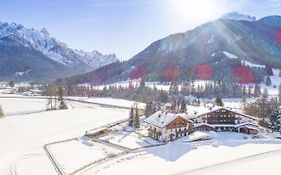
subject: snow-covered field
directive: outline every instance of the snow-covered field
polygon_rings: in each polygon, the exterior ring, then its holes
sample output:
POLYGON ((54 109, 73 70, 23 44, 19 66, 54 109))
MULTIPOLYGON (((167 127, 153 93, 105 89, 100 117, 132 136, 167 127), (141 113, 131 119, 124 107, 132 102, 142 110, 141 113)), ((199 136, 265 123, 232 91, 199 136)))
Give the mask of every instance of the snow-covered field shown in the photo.
POLYGON ((100 139, 110 142, 111 143, 112 143, 125 147, 132 149, 148 146, 152 145, 156 145, 160 143, 148 137, 142 137, 136 133, 134 132, 125 132, 119 131, 115 133, 113 133, 100 139))
MULTIPOLYGON (((133 79, 135 80, 123 81, 111 84, 104 85, 94 86, 94 88, 101 90, 106 86, 112 86, 117 85, 115 86, 129 87, 130 82, 133 86, 138 86, 140 83, 141 79, 133 79)), ((169 91, 170 85, 169 83, 165 83, 165 84, 158 82, 145 82, 145 85, 148 87, 153 88, 154 86, 159 90, 169 91)), ((201 85, 205 85, 207 83, 214 83, 214 81, 210 80, 195 80, 194 85, 196 86, 201 85)), ((92 85, 88 84, 82 84, 82 86, 86 86, 89 87, 92 85)), ((179 85, 179 89, 181 89, 181 85, 179 85)))
MULTIPOLYGON (((97 174, 103 175, 120 174, 134 174, 138 175, 149 174, 167 175, 188 174, 186 175, 195 174, 211 174, 222 175, 229 174, 228 171, 234 174, 233 172, 241 172, 237 174, 244 174, 246 173, 252 175, 256 174, 260 175, 271 167, 278 166, 281 153, 281 142, 274 140, 255 140, 251 139, 247 140, 244 139, 245 135, 237 133, 220 133, 214 140, 201 142, 187 143, 188 138, 186 137, 159 147, 149 148, 137 153, 132 153, 122 157, 115 159, 104 164, 95 166, 84 171, 78 174, 88 175, 97 174), (261 166, 255 167, 256 163, 261 165, 261 161, 267 166, 261 166), (244 169, 240 169, 241 165, 244 169)), ((276 171, 270 171, 270 175, 279 175, 280 171, 276 168, 273 169, 276 171)))
POLYGON ((31 99, 29 100, 17 98, 16 99, 12 98, 0 98, 0 105, 1 105, 6 116, 14 115, 18 114, 38 112, 46 109, 46 100, 38 99, 31 99))
POLYGON ((68 142, 63 143, 50 145, 49 148, 53 156, 54 156, 60 167, 62 167, 64 173, 69 174, 83 166, 95 161, 123 152, 121 151, 124 151, 110 146, 95 142, 90 142, 86 140, 73 140, 68 142))
MULTIPOLYGON (((81 103, 72 103, 68 105, 71 106, 69 110, 61 111, 53 111, 36 113, 32 114, 16 115, 0 119, 0 174, 7 175, 11 174, 26 175, 48 175, 57 174, 45 153, 42 147, 46 143, 59 140, 81 136, 86 132, 84 131, 97 127, 119 120, 127 118, 129 111, 124 109, 103 108, 93 105, 85 105, 81 103)), ((44 104, 46 100, 38 100, 38 104, 33 104, 34 102, 30 102, 29 99, 24 99, 21 104, 30 103, 30 105, 34 106, 34 110, 42 109, 35 107, 44 104)), ((14 103, 19 105, 18 99, 4 100, 0 103, 4 106, 8 106, 14 103)), ((15 105, 11 112, 20 113, 22 110, 15 105)))
MULTIPOLYGON (((215 135, 213 140, 198 142, 188 142, 188 136, 178 140, 159 147, 149 148, 136 152, 124 155, 91 167, 77 174, 89 175, 98 174, 102 175, 151 174, 163 175, 168 174, 214 174, 219 175, 232 174, 239 174, 262 175, 266 173, 272 175, 279 175, 280 171, 278 167, 281 156, 281 141, 272 139, 270 134, 266 135, 261 135, 261 139, 252 139, 247 135, 236 133, 220 133, 215 135)), ((70 108, 68 110, 58 111, 39 112, 27 114, 25 110, 30 111, 38 111, 43 108, 46 100, 42 99, 8 99, 0 99, 5 112, 5 105, 8 112, 19 115, 13 115, 0 119, 0 175, 56 175, 57 173, 43 149, 43 145, 50 142, 76 137, 80 137, 88 130, 119 120, 124 119, 128 117, 129 111, 124 109, 110 108, 101 107, 96 105, 73 102, 68 103, 70 108), (22 104, 27 106, 22 108, 17 106, 22 104)), ((51 150, 56 156, 64 170, 69 173, 81 166, 97 159, 119 153, 120 149, 90 142, 86 140, 82 139, 63 144, 54 145, 51 150)), ((119 132, 111 137, 105 137, 107 140, 120 145, 136 147, 145 145, 143 139, 134 133, 126 134, 119 132)))

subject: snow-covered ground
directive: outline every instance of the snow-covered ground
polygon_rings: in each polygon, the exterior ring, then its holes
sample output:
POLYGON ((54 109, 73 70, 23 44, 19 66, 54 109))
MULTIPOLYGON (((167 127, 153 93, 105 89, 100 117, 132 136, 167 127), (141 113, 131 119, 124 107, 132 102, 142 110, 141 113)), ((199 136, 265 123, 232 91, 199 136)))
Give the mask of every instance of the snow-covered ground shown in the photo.
POLYGON ((255 64, 248 61, 244 61, 246 60, 242 61, 242 65, 243 64, 247 66, 261 68, 265 68, 266 66, 265 65, 255 64))
POLYGON ((38 99, 32 99, 26 100, 28 99, 12 98, 0 98, 0 105, 1 105, 5 115, 7 116, 19 114, 36 112, 41 111, 46 109, 46 100, 38 99))
POLYGON ((143 137, 138 134, 134 132, 118 131, 102 138, 101 139, 109 142, 115 144, 132 149, 139 148, 152 145, 156 145, 160 143, 156 141, 155 140, 148 137, 143 137))
MULTIPOLYGON (((141 79, 135 79, 133 80, 123 81, 111 84, 104 85, 94 86, 94 88, 101 90, 106 86, 115 86, 113 85, 124 87, 129 87, 130 82, 133 86, 138 86, 140 83, 141 79)), ((159 90, 169 91, 170 85, 169 83, 151 82, 145 82, 145 85, 148 87, 153 88, 154 86, 159 90)), ((205 85, 207 83, 214 83, 214 81, 210 80, 195 80, 194 83, 195 86, 201 85, 205 85)), ((82 84, 81 86, 91 87, 91 85, 89 84, 82 84)), ((179 89, 181 89, 181 85, 178 85, 179 89)))
MULTIPOLYGON (((124 175, 129 174, 157 174, 161 175, 170 174, 214 174, 218 175, 233 174, 243 174, 262 175, 265 173, 272 175, 279 175, 280 171, 278 167, 281 156, 281 141, 273 139, 270 134, 261 134, 259 139, 252 139, 249 135, 245 135, 240 133, 219 133, 212 136, 212 140, 197 142, 188 142, 189 138, 185 137, 178 140, 159 147, 149 148, 136 152, 130 153, 91 167, 77 174, 90 175, 96 174, 105 175, 120 174, 124 175)), ((119 120, 124 119, 128 117, 129 111, 124 109, 110 108, 101 107, 96 105, 73 102, 69 102, 69 110, 41 112, 19 115, 13 115, 0 119, 0 175, 56 175, 57 173, 42 147, 44 144, 55 141, 82 136, 86 131, 119 120)), ((86 140, 82 139, 63 144, 58 144, 51 148, 53 152, 66 172, 71 172, 77 168, 82 166, 97 159, 119 153, 120 149, 90 142, 86 140)), ((12 99, 8 100, 4 99, 1 102, 3 106, 11 106, 10 112, 21 113, 26 111, 16 106, 24 103, 30 110, 36 111, 41 109, 46 100, 42 99, 19 99, 12 99), (14 112, 12 107, 15 104, 14 112), (31 104, 34 108, 29 108, 31 104)), ((114 143, 126 146, 130 146, 134 147, 143 146, 144 140, 135 133, 131 133, 127 135, 121 132, 118 132, 110 137, 103 138, 114 143)))
MULTIPOLYGON (((129 108, 133 106, 135 102, 133 101, 125 100, 121 99, 107 98, 99 98, 93 97, 95 98, 81 97, 69 97, 72 99, 85 101, 90 102, 103 104, 117 106, 123 107, 127 107, 129 108)), ((143 103, 137 103, 139 108, 143 109, 145 108, 145 104, 143 103)))
MULTIPOLYGON (((17 115, 6 117, 0 119, 0 174, 7 175, 11 174, 26 175, 53 175, 57 174, 42 148, 44 144, 54 141, 81 136, 86 132, 84 131, 97 127, 119 120, 127 118, 129 111, 124 109, 103 108, 95 105, 87 105, 80 103, 69 103, 70 110, 42 112, 30 114, 17 115)), ((34 106, 34 110, 42 109, 35 107, 44 104, 46 100, 38 101, 38 104, 33 104, 38 100, 32 102, 27 99, 20 104, 17 98, 6 101, 6 99, 1 102, 3 106, 7 106, 12 105, 14 100, 14 112, 21 112, 17 105, 28 103, 33 106, 34 106)))
POLYGON ((78 174, 88 175, 97 174, 101 175, 122 174, 134 174, 138 175, 149 174, 165 175, 190 174, 210 174, 223 175, 235 172, 241 172, 237 174, 245 174, 245 172, 252 175, 257 174, 261 175, 266 170, 270 171, 271 175, 279 175, 280 173, 279 168, 274 168, 274 172, 269 170, 267 166, 271 167, 278 166, 281 155, 281 141, 259 139, 261 140, 246 139, 247 135, 236 133, 219 133, 217 137, 214 140, 190 143, 187 142, 188 138, 186 137, 159 147, 149 148, 137 153, 132 153, 86 170, 78 174), (255 167, 256 163, 261 165, 262 161, 266 166, 255 167), (252 174, 249 170, 252 169, 252 174), (273 159, 276 162, 272 162, 273 159), (221 171, 225 169, 226 171, 221 171))
POLYGON ((110 146, 95 142, 90 142, 86 140, 73 140, 63 143, 50 145, 49 148, 53 156, 54 156, 60 167, 62 167, 64 173, 69 174, 85 165, 86 165, 94 161, 108 157, 122 152, 124 150, 120 150, 116 148, 110 146))
POLYGON ((277 69, 273 69, 273 74, 275 75, 271 76, 270 77, 272 84, 271 86, 266 86, 265 83, 262 83, 261 86, 262 89, 268 89, 269 95, 276 96, 278 96, 278 88, 280 84, 281 86, 281 77, 279 75, 279 70, 277 69), (276 88, 273 87, 276 86, 276 88))

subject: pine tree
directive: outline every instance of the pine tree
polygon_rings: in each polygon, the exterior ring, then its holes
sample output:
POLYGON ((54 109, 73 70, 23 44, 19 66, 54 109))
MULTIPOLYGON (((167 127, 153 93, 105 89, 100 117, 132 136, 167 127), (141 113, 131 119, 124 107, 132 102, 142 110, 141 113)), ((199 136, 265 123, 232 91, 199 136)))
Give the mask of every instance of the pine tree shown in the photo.
POLYGON ((264 89, 262 96, 263 101, 264 100, 267 100, 268 98, 268 89, 264 89))
POLYGON ((257 84, 255 84, 254 89, 254 96, 257 97, 260 95, 261 95, 261 90, 259 85, 257 84))
POLYGON ((145 89, 145 80, 142 78, 140 82, 139 89, 140 92, 143 93, 145 89))
POLYGON ((148 102, 146 105, 145 110, 145 116, 148 117, 154 112, 153 110, 153 106, 152 102, 148 102))
POLYGON ((10 81, 9 84, 10 87, 14 87, 15 86, 14 81, 10 81))
POLYGON ((272 83, 270 77, 269 76, 267 77, 265 82, 266 86, 271 86, 272 83))
POLYGON ((139 114, 139 110, 137 104, 135 108, 134 121, 134 127, 136 128, 140 128, 140 121, 139 116, 140 118, 139 114))
POLYGON ((4 113, 1 105, 0 106, 0 118, 4 117, 4 113))
POLYGON ((279 104, 281 104, 281 83, 279 86, 279 92, 278 96, 279 100, 279 104))
POLYGON ((149 107, 150 109, 150 103, 146 103, 145 109, 145 113, 144 114, 147 118, 149 115, 150 111, 149 107))
POLYGON ((197 106, 200 106, 201 103, 199 99, 197 101, 197 106))
POLYGON ((248 96, 251 97, 252 95, 252 90, 251 86, 248 86, 248 96))
POLYGON ((185 113, 187 109, 185 100, 182 100, 181 107, 180 106, 180 111, 181 113, 185 113))
POLYGON ((271 66, 266 65, 265 69, 268 76, 272 76, 273 75, 273 71, 271 66))
POLYGON ((246 86, 243 86, 242 93, 243 93, 243 97, 246 97, 247 92, 246 91, 246 86))
POLYGON ((132 106, 130 110, 129 119, 129 124, 128 122, 129 126, 133 127, 134 123, 134 107, 132 106))
POLYGON ((269 127, 275 131, 281 132, 281 112, 280 107, 279 109, 275 109, 271 114, 269 120, 270 118, 269 127))
POLYGON ((62 87, 59 87, 58 92, 58 97, 59 105, 59 109, 67 109, 68 108, 65 102, 63 97, 64 95, 64 91, 62 87))
POLYGON ((216 105, 219 106, 224 106, 224 104, 223 104, 221 96, 217 96, 215 102, 216 105))

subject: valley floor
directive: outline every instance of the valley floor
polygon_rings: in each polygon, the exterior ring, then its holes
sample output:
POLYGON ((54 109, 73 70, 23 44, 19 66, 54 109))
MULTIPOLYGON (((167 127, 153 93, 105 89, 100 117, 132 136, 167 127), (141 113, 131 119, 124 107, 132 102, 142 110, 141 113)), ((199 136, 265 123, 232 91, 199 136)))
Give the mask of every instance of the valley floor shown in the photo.
MULTIPOLYGON (((60 164, 68 173, 87 163, 105 156, 109 157, 113 154, 118 154, 123 151, 121 147, 112 147, 90 141, 81 136, 88 130, 127 118, 130 110, 123 109, 102 107, 98 105, 80 103, 78 102, 68 102, 70 109, 62 111, 44 111, 46 100, 42 99, 31 100, 29 99, 0 99, 0 104, 3 104, 4 113, 6 108, 7 117, 0 119, 0 174, 7 175, 54 175, 58 174, 42 147, 45 143, 77 137, 81 139, 71 141, 65 144, 55 145, 52 150, 60 164), (26 107, 17 107, 20 105, 26 105, 26 107)), ((188 142, 189 138, 185 137, 162 146, 149 148, 134 152, 131 152, 90 167, 76 174, 90 175, 95 174, 105 175, 120 174, 120 175, 133 174, 141 175, 146 174, 169 175, 190 174, 195 175, 200 174, 215 175, 236 174, 263 175, 266 173, 272 175, 280 175, 279 165, 281 154, 281 141, 273 139, 270 134, 261 134, 259 139, 254 139, 246 135, 238 133, 219 133, 214 135, 212 140, 197 142, 188 142)), ((116 133, 113 137, 105 137, 104 140, 123 146, 129 146, 135 149, 139 145, 146 145, 143 139, 133 133, 128 135, 120 133, 116 133)))
POLYGON ((31 113, 37 111, 44 110, 46 100, 36 100, 22 99, 25 101, 19 102, 19 99, 1 99, 0 102, 3 106, 4 113, 7 106, 7 113, 13 114, 17 113, 17 115, 11 115, 0 119, 0 174, 7 175, 11 174, 28 175, 48 175, 57 174, 51 163, 43 150, 43 145, 53 141, 76 137, 83 135, 87 130, 128 117, 128 110, 124 109, 106 108, 95 105, 86 104, 73 102, 69 102, 70 109, 63 111, 44 111, 37 113, 31 113), (32 110, 27 109, 30 114, 18 115, 22 112, 26 114, 26 110, 22 111, 21 105, 26 105, 34 109, 32 110))

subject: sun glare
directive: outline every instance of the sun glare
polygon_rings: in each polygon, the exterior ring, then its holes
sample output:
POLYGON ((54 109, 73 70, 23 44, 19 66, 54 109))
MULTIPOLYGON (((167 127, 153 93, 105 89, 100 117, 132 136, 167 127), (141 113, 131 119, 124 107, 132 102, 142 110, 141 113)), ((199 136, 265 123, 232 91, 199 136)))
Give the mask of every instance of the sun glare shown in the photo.
POLYGON ((215 17, 219 13, 221 12, 218 0, 171 0, 171 8, 172 6, 174 12, 181 18, 187 19, 193 21, 198 21, 207 20, 215 17))

